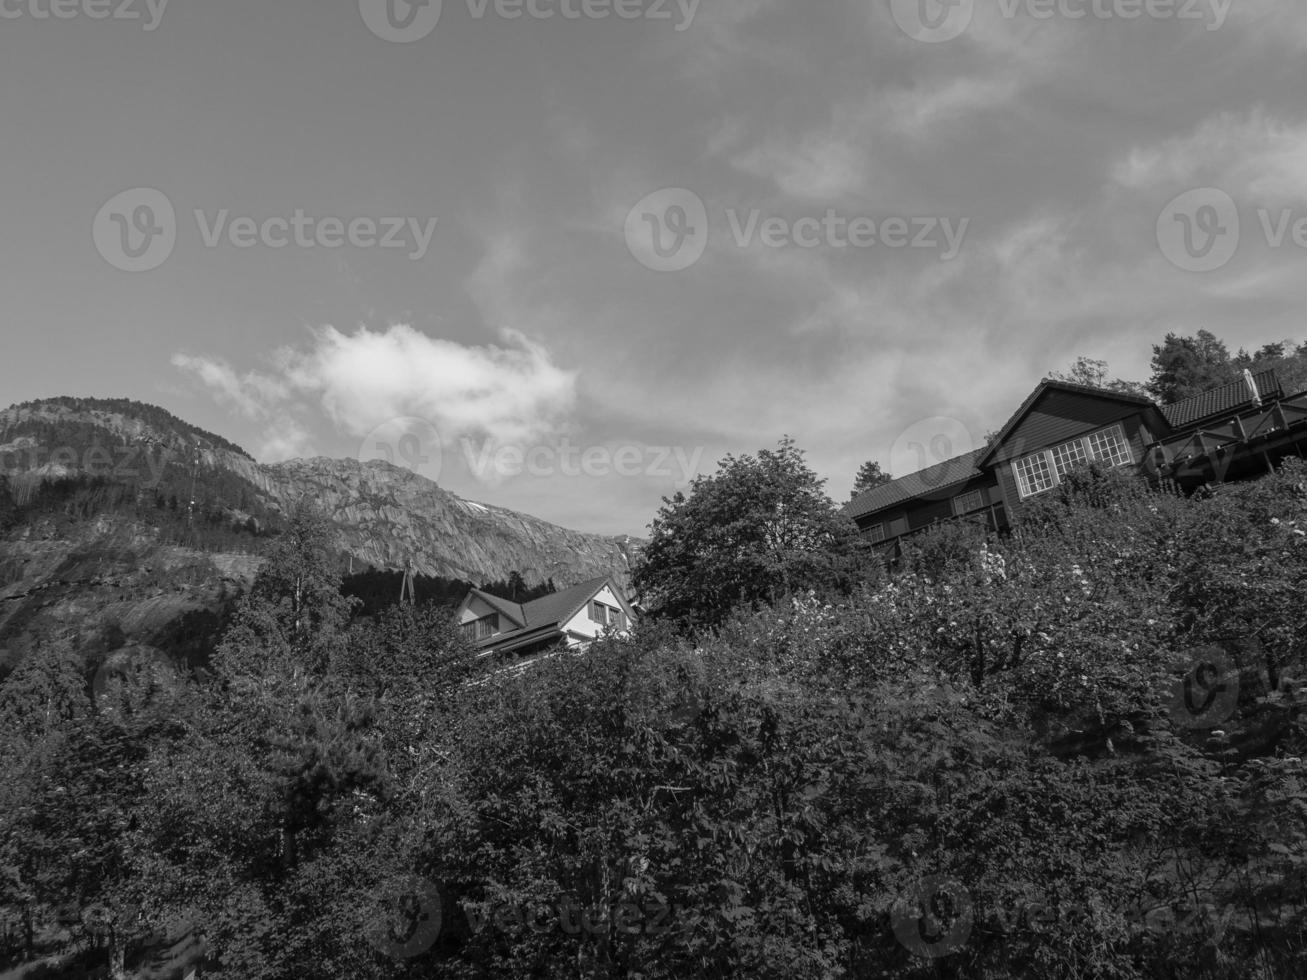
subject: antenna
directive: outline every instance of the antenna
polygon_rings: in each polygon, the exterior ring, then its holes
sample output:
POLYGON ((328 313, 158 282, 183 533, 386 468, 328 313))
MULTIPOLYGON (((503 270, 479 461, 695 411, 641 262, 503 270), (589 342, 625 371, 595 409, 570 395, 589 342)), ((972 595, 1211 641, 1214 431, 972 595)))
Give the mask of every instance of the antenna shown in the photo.
POLYGON ((406 568, 401 588, 400 603, 403 604, 407 601, 410 606, 416 606, 416 598, 415 583, 413 567, 413 561, 410 557, 406 564, 406 568))

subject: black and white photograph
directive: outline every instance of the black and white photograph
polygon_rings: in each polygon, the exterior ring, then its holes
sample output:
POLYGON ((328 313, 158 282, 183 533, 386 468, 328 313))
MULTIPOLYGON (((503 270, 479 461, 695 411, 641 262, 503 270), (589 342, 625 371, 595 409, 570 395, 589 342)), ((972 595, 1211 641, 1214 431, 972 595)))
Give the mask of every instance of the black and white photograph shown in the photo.
POLYGON ((0 0, 0 980, 1292 980, 1307 976, 1307 8, 1300 0, 0 0))

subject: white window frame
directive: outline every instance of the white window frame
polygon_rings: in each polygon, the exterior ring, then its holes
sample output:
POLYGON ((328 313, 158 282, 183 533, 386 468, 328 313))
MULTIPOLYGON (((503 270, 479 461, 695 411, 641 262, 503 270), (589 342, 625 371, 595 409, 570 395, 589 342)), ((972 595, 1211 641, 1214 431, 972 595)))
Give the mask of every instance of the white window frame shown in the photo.
POLYGON ((592 600, 589 614, 591 621, 599 625, 618 630, 624 630, 627 626, 627 619, 624 610, 606 604, 598 600, 592 600))
POLYGON ((868 528, 866 532, 870 539, 872 544, 878 544, 883 542, 887 539, 886 530, 886 525, 883 523, 879 523, 868 528))
POLYGON ((1019 458, 1012 462, 1012 470, 1021 500, 1049 491, 1060 484, 1066 472, 1075 465, 1090 461, 1104 462, 1113 467, 1132 465, 1136 462, 1133 449, 1120 422, 1019 458), (1048 484, 1033 490, 1030 476, 1036 474, 1046 476, 1048 484))

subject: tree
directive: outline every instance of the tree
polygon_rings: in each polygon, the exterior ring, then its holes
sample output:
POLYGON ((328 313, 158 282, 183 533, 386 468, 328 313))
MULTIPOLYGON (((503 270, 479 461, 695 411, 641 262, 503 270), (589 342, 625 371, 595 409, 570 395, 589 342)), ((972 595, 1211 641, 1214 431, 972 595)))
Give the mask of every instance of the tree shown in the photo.
POLYGON ((1153 374, 1146 386, 1148 391, 1164 404, 1171 404, 1238 379, 1238 373, 1223 342, 1206 330, 1199 330, 1195 337, 1187 337, 1169 333, 1161 345, 1154 345, 1152 362, 1153 374))
POLYGON ((842 515, 823 490, 824 484, 806 465, 802 452, 787 436, 775 451, 762 450, 757 456, 724 457, 715 475, 696 477, 688 496, 680 492, 667 499, 651 526, 651 537, 632 576, 636 588, 657 612, 698 625, 718 625, 738 606, 771 602, 797 590, 847 588, 869 567, 855 524, 842 515))
POLYGON ((16 520, 17 508, 10 490, 9 484, 6 476, 0 473, 0 534, 8 529, 16 520))
POLYGON ((859 470, 855 478, 855 482, 851 495, 851 500, 871 489, 892 482, 894 478, 882 470, 878 461, 866 461, 859 470))
POLYGON ((1148 390, 1143 383, 1108 377, 1108 362, 1081 355, 1075 360, 1067 371, 1050 373, 1049 379, 1129 394, 1148 396, 1148 390))
POLYGON ((1265 344, 1253 354, 1242 348, 1233 359, 1233 365, 1236 371, 1250 370, 1255 374, 1270 370, 1275 372, 1286 394, 1295 394, 1307 389, 1307 344, 1292 347, 1292 341, 1287 340, 1265 344))
POLYGON ((256 663, 226 665, 236 673, 261 672, 263 665, 257 662, 272 657, 294 660, 314 672, 321 672, 342 644, 353 600, 342 595, 333 535, 326 519, 303 504, 291 512, 287 525, 268 551, 267 561, 237 613, 236 620, 219 653, 220 662, 238 655, 254 656, 256 663))

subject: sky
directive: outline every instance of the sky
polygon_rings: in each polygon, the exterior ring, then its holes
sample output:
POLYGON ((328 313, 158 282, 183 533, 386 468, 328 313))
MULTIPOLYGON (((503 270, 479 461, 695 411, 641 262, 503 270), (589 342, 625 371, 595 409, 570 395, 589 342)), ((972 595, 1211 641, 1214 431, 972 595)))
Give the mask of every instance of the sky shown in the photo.
POLYGON ((641 535, 666 497, 723 459, 795 440, 834 498, 846 499, 859 464, 872 458, 896 476, 981 445, 1043 377, 1082 355, 1107 360, 1113 375, 1146 380, 1152 343, 1206 328, 1236 348, 1307 336, 1300 313, 1307 290, 1307 3, 1283 0, 487 0, 0 0, 0 298, 0 404, 58 395, 126 397, 157 404, 271 462, 302 456, 389 458, 462 495, 591 532, 641 535))

